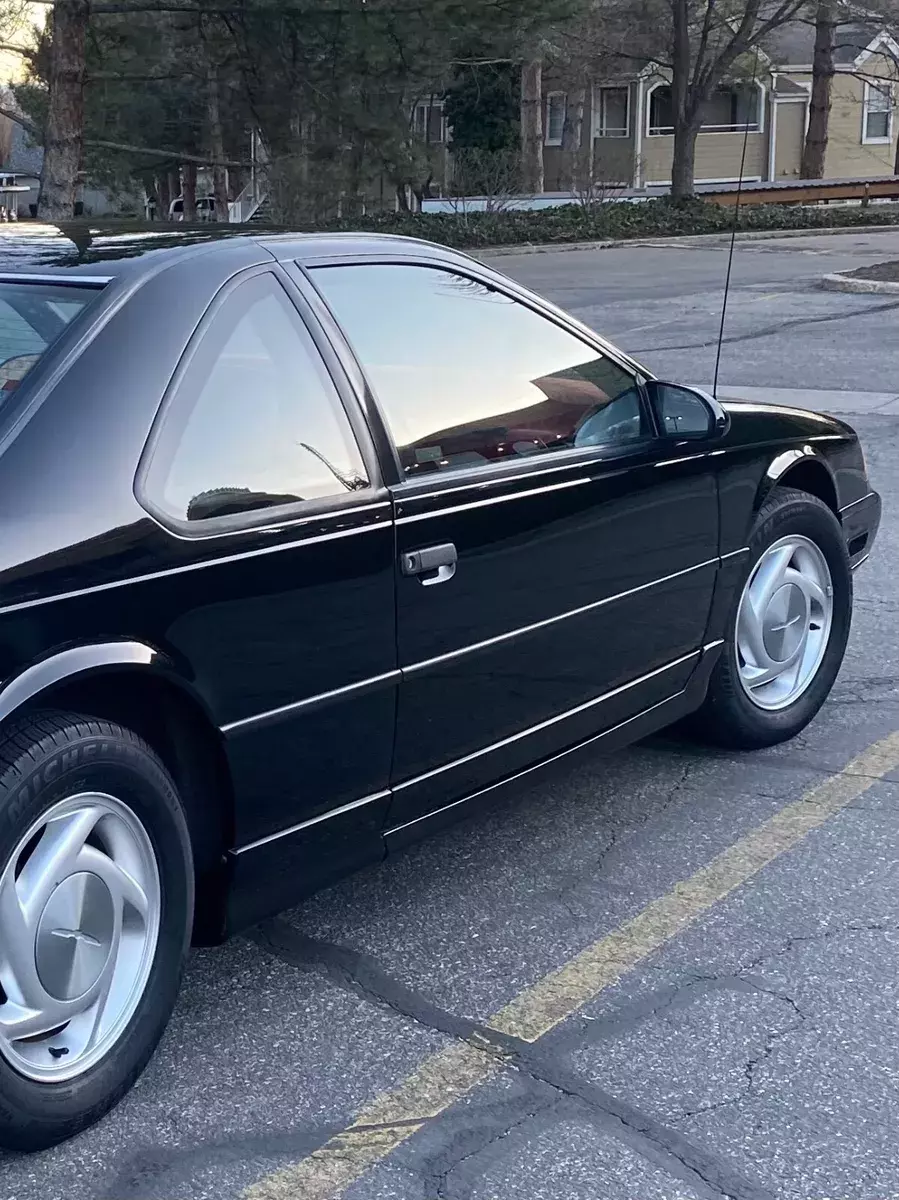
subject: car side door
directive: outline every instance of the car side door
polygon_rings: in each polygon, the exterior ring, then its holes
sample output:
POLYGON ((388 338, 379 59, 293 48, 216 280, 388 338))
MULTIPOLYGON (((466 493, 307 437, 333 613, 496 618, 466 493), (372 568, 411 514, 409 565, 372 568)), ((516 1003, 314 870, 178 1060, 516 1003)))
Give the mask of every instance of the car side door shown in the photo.
POLYGON ((706 455, 672 454, 633 370, 609 348, 590 341, 561 315, 477 269, 408 260, 324 266, 309 272, 347 336, 380 405, 399 458, 401 481, 392 489, 397 529, 397 636, 403 680, 399 697, 390 828, 406 827, 458 799, 635 715, 682 690, 698 660, 716 576, 718 544, 717 485, 706 455))
POLYGON ((159 525, 156 577, 132 599, 156 631, 156 644, 182 666, 221 732, 236 795, 232 861, 241 911, 233 919, 242 924, 381 854, 394 732, 396 683, 394 537, 391 503, 350 388, 292 282, 276 267, 239 275, 219 294, 190 345, 163 403, 139 470, 135 493, 159 525))

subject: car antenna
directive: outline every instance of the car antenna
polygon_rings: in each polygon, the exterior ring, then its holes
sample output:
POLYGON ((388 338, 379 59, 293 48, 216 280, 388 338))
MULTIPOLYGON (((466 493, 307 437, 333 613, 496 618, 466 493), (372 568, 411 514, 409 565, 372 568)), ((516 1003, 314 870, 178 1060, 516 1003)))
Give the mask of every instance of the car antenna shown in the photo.
MULTIPOLYGON (((725 327, 734 253, 736 235, 739 218, 741 196, 750 122, 747 120, 744 127, 740 164, 726 273, 716 354, 712 394, 717 399, 718 385, 723 339, 725 327)), ((756 85, 759 63, 759 47, 756 45, 753 68, 750 84, 751 90, 756 85)))

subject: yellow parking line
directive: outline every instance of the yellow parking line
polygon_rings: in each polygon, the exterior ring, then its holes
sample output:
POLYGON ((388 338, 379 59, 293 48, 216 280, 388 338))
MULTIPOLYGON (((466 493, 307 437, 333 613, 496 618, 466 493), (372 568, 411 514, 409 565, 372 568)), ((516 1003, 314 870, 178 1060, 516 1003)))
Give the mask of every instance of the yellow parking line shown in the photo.
MULTIPOLYGON (((899 731, 868 748, 843 769, 786 806, 632 918, 521 993, 485 1023, 495 1030, 533 1043, 685 929, 715 905, 860 796, 889 771, 899 766, 899 731)), ((474 1038, 433 1054, 395 1089, 378 1097, 359 1114, 355 1122, 299 1163, 277 1171, 244 1190, 243 1200, 333 1200, 424 1125, 502 1069, 502 1058, 474 1038)))

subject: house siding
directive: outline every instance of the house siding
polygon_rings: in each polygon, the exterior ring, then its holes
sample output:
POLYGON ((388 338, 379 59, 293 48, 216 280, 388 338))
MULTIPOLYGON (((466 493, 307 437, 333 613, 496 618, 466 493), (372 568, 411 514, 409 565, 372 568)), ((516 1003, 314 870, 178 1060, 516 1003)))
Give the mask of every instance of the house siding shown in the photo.
MULTIPOLYGON (((626 137, 613 137, 595 136, 593 150, 593 178, 598 183, 618 183, 629 186, 633 182, 634 170, 634 125, 636 117, 634 108, 636 89, 635 85, 630 85, 631 98, 630 121, 630 134, 626 137)), ((561 191, 562 147, 555 145, 544 145, 543 151, 544 171, 544 187, 546 191, 561 191)), ((594 122, 590 109, 590 102, 588 93, 582 127, 581 146, 591 134, 594 122)), ((544 80, 544 105, 547 92, 563 90, 562 81, 550 76, 544 80)), ((604 85, 598 82, 595 86, 597 92, 604 85)), ((595 101, 598 105, 598 95, 595 101)))
MULTIPOLYGON (((743 159, 744 133, 704 133, 700 132, 696 139, 695 178, 697 182, 704 180, 735 180, 739 178, 742 161, 744 178, 765 177, 767 172, 767 133, 749 133, 746 137, 745 163, 743 159)), ((671 182, 674 137, 673 136, 646 136, 643 144, 644 178, 647 184, 671 182)))
MULTIPOLYGON (((865 78, 839 71, 834 78, 832 93, 832 105, 828 125, 828 143, 825 159, 824 177, 832 179, 892 175, 896 156, 896 141, 899 134, 899 113, 893 112, 893 138, 891 144, 863 144, 863 125, 865 78)), ((864 64, 864 76, 896 80, 899 76, 891 64, 876 56, 864 64)), ((791 73, 789 77, 798 83, 811 84, 812 74, 791 73)))
POLYGON ((633 182, 634 168, 634 137, 595 137, 594 142, 594 179, 599 183, 620 183, 629 185, 633 182))
POLYGON ((775 147, 775 179, 798 178, 800 171, 801 158, 805 134, 807 105, 800 103, 791 102, 777 104, 777 125, 775 147))

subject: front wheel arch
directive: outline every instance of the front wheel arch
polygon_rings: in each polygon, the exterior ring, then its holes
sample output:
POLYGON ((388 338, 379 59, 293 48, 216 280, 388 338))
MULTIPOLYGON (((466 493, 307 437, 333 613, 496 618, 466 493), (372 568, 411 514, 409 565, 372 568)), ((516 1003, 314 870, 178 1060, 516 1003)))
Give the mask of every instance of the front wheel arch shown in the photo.
POLYGON ((753 512, 753 520, 777 488, 787 488, 814 496, 827 506, 839 521, 840 515, 838 494, 834 479, 826 460, 808 447, 786 451, 774 458, 768 467, 760 483, 753 512))

